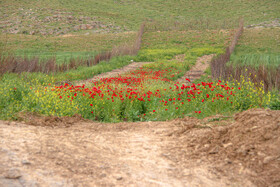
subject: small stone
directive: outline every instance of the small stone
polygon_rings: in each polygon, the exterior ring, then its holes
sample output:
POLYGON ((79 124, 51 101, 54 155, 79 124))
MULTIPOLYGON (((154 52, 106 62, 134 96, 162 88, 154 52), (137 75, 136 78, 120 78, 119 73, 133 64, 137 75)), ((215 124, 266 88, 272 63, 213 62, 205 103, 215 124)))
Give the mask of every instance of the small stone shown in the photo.
POLYGON ((219 151, 219 147, 217 145, 216 147, 212 149, 209 153, 210 154, 217 154, 219 151))
POLYGON ((223 144, 224 148, 226 148, 234 144, 230 143, 232 142, 225 144, 223 144))
POLYGON ((22 163, 24 165, 31 165, 31 162, 27 160, 22 160, 21 164, 22 163))
POLYGON ((118 176, 117 175, 116 180, 122 180, 124 178, 122 176, 118 176))
POLYGON ((268 156, 264 158, 263 163, 266 164, 270 162, 275 159, 273 156, 268 156))
POLYGON ((100 178, 103 178, 107 176, 105 173, 102 173, 100 176, 100 178))
POLYGON ((205 148, 209 148, 210 146, 210 144, 205 144, 204 146, 205 148))
POLYGON ((259 128, 257 127, 259 126, 255 126, 250 129, 252 130, 259 128))
POLYGON ((232 161, 230 159, 226 158, 225 160, 227 164, 232 164, 232 161))
POLYGON ((5 176, 5 178, 10 179, 17 179, 21 177, 22 176, 19 169, 14 168, 10 168, 12 169, 9 169, 5 176))

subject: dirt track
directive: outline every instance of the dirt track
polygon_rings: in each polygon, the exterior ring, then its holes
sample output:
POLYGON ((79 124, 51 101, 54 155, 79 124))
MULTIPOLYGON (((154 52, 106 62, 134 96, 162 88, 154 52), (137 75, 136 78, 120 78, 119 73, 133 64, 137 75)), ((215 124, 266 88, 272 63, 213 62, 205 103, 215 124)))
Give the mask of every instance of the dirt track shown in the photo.
POLYGON ((183 83, 188 83, 188 81, 186 81, 186 77, 187 78, 192 82, 197 79, 198 79, 204 74, 206 70, 209 66, 212 59, 215 55, 213 54, 209 54, 211 55, 205 55, 201 57, 198 58, 195 65, 191 67, 191 69, 183 76, 177 80, 178 82, 183 83))
POLYGON ((78 118, 56 118, 50 123, 50 118, 41 118, 35 123, 26 124, 11 122, 0 122, 0 186, 256 186, 280 186, 280 136, 280 111, 271 111, 256 109, 237 114, 234 120, 216 121, 223 118, 216 117, 200 120, 193 118, 178 119, 166 122, 156 122, 105 124, 79 120, 78 118), (51 127, 50 124, 59 126, 51 127))

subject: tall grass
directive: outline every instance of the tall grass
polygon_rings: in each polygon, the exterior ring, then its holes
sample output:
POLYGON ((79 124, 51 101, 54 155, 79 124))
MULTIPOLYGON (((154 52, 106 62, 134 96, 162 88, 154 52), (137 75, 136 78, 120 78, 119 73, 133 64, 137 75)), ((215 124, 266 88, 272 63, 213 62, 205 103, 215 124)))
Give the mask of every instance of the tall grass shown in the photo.
POLYGON ((225 79, 231 79, 240 80, 240 76, 250 77, 254 82, 259 84, 263 83, 264 90, 268 91, 267 90, 275 88, 280 88, 280 60, 279 55, 267 54, 249 54, 238 56, 232 55, 232 54, 239 39, 243 32, 243 21, 240 21, 239 27, 231 43, 224 53, 220 55, 216 58, 211 61, 211 67, 212 77, 216 79, 222 78, 225 79), (232 60, 230 63, 230 58, 232 60))
POLYGON ((231 57, 230 62, 231 65, 236 66, 240 65, 241 66, 248 66, 253 67, 257 69, 258 67, 263 65, 263 66, 267 67, 276 68, 280 65, 280 55, 276 54, 249 54, 237 55, 233 54, 231 57))
POLYGON ((112 57, 128 55, 136 55, 141 47, 142 36, 144 32, 145 23, 143 23, 140 28, 138 34, 134 43, 132 46, 127 44, 119 46, 115 46, 111 51, 103 52, 95 56, 89 55, 85 58, 86 57, 72 57, 68 59, 69 63, 65 63, 57 62, 57 59, 55 55, 49 58, 45 58, 43 59, 38 56, 29 57, 27 56, 16 56, 5 51, 5 45, 0 51, 0 74, 9 73, 35 72, 49 73, 52 72, 61 72, 68 71, 72 69, 75 69, 81 66, 88 67, 95 65, 103 61, 109 61, 112 57))
POLYGON ((108 61, 113 57, 124 55, 136 55, 140 49, 141 46, 143 33, 144 33, 145 23, 142 23, 139 30, 135 41, 133 45, 129 45, 127 44, 119 46, 115 46, 111 51, 103 52, 102 52, 95 56, 94 62, 97 63, 98 63, 101 61, 108 61))
POLYGON ((96 65, 96 64, 93 57, 82 58, 82 57, 75 58, 71 58, 68 63, 57 63, 56 58, 55 56, 43 60, 38 57, 18 57, 13 54, 8 55, 6 54, 0 53, 0 74, 9 73, 13 73, 34 72, 43 72, 41 73, 59 72, 68 71, 72 69, 75 69, 80 66, 87 66, 87 67, 91 66, 96 65))

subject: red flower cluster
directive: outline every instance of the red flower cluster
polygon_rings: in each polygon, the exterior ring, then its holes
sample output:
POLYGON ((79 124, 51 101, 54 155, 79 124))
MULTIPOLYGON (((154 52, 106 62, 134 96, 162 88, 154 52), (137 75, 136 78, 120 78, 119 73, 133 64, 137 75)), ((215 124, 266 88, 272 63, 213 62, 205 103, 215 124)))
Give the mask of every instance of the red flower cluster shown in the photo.
MULTIPOLYGON (((55 88, 52 90, 58 92, 59 97, 62 98, 66 96, 72 100, 81 96, 90 99, 88 106, 94 107, 92 103, 95 99, 100 99, 106 102, 110 101, 114 103, 117 101, 122 103, 126 102, 130 103, 135 102, 141 102, 148 107, 144 113, 146 117, 147 112, 154 113, 159 112, 162 110, 169 111, 167 110, 172 109, 180 111, 180 108, 185 107, 182 105, 193 105, 200 102, 200 106, 207 101, 214 102, 217 100, 230 101, 230 97, 235 95, 235 91, 234 88, 224 84, 219 80, 217 84, 210 82, 202 82, 198 84, 193 84, 189 86, 184 84, 181 85, 175 84, 167 89, 161 88, 156 88, 152 90, 148 90, 147 86, 151 83, 164 82, 173 82, 165 77, 168 71, 155 71, 145 68, 141 68, 125 75, 121 75, 117 77, 103 78, 98 81, 93 82, 94 87, 90 88, 86 88, 85 85, 79 86, 75 86, 66 84, 55 88), (154 102, 152 105, 146 104, 146 102, 154 102)), ((202 114, 201 110, 197 110, 193 111, 198 114, 202 114)), ((93 114, 95 113, 90 110, 89 112, 93 114)), ((185 80, 189 81, 191 80, 187 79, 185 80)))

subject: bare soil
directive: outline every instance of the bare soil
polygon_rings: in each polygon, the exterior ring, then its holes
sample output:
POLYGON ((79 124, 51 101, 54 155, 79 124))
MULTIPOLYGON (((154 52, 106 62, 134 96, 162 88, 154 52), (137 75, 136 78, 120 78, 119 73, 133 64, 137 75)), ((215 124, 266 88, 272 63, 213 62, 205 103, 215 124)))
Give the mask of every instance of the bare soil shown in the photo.
POLYGON ((217 116, 201 120, 189 117, 163 122, 145 122, 109 124, 80 120, 78 115, 72 118, 40 118, 36 116, 28 115, 24 122, 14 122, 0 121, 0 186, 117 186, 243 186, 280 186, 280 111, 273 111, 261 109, 253 109, 238 114, 233 118, 225 118, 217 116))
MULTIPOLYGON (((186 82, 186 78, 190 79, 190 82, 193 82, 194 80, 198 79, 203 75, 204 75, 206 70, 209 66, 212 59, 215 55, 213 54, 209 55, 205 55, 201 57, 198 58, 195 65, 183 76, 177 80, 178 82, 183 83, 189 83, 187 80, 186 82)), ((180 56, 179 56, 175 58, 178 59, 176 60, 180 61, 180 56)))

